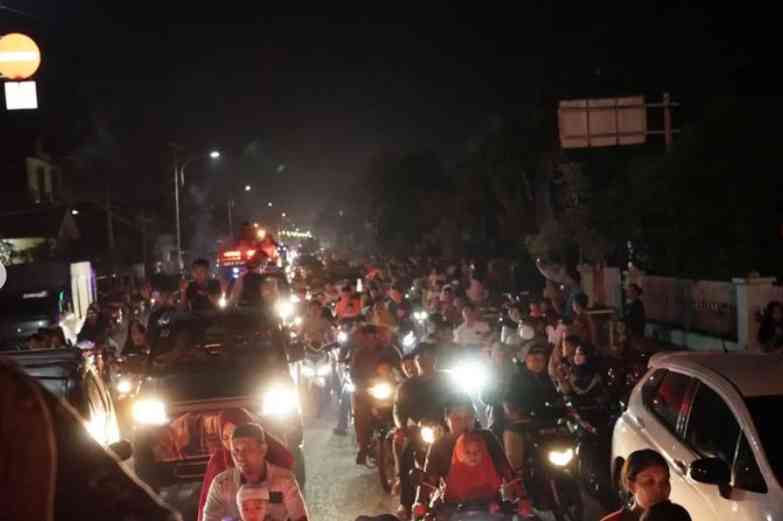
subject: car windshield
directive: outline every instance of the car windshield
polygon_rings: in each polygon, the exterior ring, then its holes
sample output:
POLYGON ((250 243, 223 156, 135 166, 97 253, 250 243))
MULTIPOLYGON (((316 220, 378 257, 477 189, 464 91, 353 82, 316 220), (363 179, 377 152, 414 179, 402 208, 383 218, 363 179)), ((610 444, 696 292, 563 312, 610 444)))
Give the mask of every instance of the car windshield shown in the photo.
POLYGON ((771 468, 779 482, 783 484, 783 447, 780 442, 783 437, 783 424, 778 421, 777 415, 783 406, 783 395, 772 395, 766 396, 746 397, 746 404, 752 417, 771 468))

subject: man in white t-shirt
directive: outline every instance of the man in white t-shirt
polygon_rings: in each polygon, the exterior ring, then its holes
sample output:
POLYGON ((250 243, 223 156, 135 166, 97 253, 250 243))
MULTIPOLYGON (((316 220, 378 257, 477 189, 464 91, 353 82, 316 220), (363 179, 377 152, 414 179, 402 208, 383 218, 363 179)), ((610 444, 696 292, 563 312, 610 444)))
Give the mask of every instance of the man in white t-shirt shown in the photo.
POLYGON ((471 303, 466 303, 463 312, 464 322, 454 330, 454 342, 462 346, 475 346, 479 347, 487 345, 490 341, 491 330, 489 326, 486 322, 480 320, 480 314, 477 308, 471 303))

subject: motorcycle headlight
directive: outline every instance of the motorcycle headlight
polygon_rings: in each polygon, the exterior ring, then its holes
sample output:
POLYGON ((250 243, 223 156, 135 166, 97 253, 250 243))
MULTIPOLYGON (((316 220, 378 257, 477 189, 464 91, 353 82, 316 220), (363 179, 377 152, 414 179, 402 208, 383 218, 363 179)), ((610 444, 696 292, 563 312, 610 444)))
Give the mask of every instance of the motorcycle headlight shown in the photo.
POLYGON ((133 381, 128 377, 123 377, 117 382, 116 386, 116 390, 121 394, 129 394, 133 389, 133 381))
POLYGON ((345 390, 350 393, 351 393, 355 392, 355 386, 352 382, 348 381, 345 385, 345 390))
POLYGON ((296 413, 299 407, 299 402, 297 393, 295 389, 289 386, 280 385, 265 392, 262 397, 262 415, 267 416, 287 416, 296 413))
POLYGON ((471 394, 481 391, 488 382, 489 376, 487 369, 482 363, 475 361, 458 363, 450 372, 455 383, 465 392, 471 394))
POLYGON ((382 382, 384 383, 379 383, 371 387, 368 391, 371 396, 376 399, 381 400, 386 400, 390 398, 393 394, 393 390, 392 386, 388 383, 382 382))
POLYGON ((550 463, 556 466, 560 467, 564 467, 571 463, 574 457, 574 450, 571 448, 563 450, 550 450, 548 454, 548 459, 550 463))
POLYGON ((435 430, 431 427, 426 426, 421 428, 421 436, 423 441, 427 444, 433 444, 435 440, 435 430))
POLYGON ((221 310, 226 308, 228 303, 225 294, 222 294, 219 300, 218 301, 218 306, 221 310))
POLYGON ((409 332, 403 339, 403 347, 409 348, 414 346, 414 345, 416 341, 415 335, 411 332, 409 332))
POLYGON ((303 376, 309 378, 313 377, 316 373, 315 369, 311 366, 309 366, 305 365, 304 367, 303 365, 301 370, 303 376))
POLYGON ((332 369, 330 365, 328 364, 321 364, 317 369, 317 375, 321 377, 325 377, 329 375, 331 373, 332 369))
POLYGON ((337 339, 339 343, 343 344, 347 342, 348 340, 348 335, 345 331, 340 331, 337 336, 337 339))
POLYGON ((276 309, 279 316, 284 320, 286 320, 292 316, 294 312, 294 304, 289 300, 279 300, 276 306, 276 309))
POLYGON ((132 412, 132 416, 136 423, 144 425, 165 425, 169 420, 166 410, 165 404, 162 400, 154 398, 137 400, 133 405, 132 412))
POLYGON ((294 318, 294 325, 298 327, 302 325, 303 321, 302 317, 300 316, 298 316, 294 318))

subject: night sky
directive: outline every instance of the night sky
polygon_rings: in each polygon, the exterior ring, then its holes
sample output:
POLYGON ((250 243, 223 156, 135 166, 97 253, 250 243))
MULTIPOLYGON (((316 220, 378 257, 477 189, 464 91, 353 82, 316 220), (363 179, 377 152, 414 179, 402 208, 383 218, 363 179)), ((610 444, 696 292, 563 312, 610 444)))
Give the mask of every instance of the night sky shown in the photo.
MULTIPOLYGON (((165 163, 165 143, 176 140, 194 151, 216 146, 235 154, 253 141, 275 160, 288 165, 284 182, 275 181, 275 195, 293 201, 293 194, 303 183, 328 192, 338 190, 360 174, 369 157, 384 149, 434 148, 449 158, 457 157, 467 141, 486 126, 488 119, 543 96, 551 99, 641 93, 658 98, 665 88, 693 109, 705 94, 738 91, 754 60, 747 35, 759 24, 758 13, 706 12, 699 9, 661 9, 648 1, 602 6, 523 2, 511 7, 467 4, 471 9, 425 11, 424 4, 378 4, 371 17, 350 11, 325 17, 281 17, 268 14, 267 2, 250 11, 242 3, 102 2, 10 0, 0 4, 32 14, 32 18, 0 10, 0 32, 23 29, 40 41, 45 60, 39 75, 43 115, 78 120, 88 110, 100 109, 111 123, 111 128, 143 170, 154 172, 165 163)), ((2 126, 24 125, 31 116, 3 115, 2 126)))

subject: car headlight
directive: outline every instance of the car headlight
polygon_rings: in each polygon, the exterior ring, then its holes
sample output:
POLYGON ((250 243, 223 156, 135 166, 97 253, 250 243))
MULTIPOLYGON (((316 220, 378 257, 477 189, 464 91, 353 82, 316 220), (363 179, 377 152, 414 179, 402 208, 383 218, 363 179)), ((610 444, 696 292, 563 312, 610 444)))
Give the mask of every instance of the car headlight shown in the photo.
POLYGON ((403 347, 409 348, 414 346, 416 341, 416 339, 415 335, 411 332, 409 332, 403 339, 403 347))
POLYGON ((287 416, 296 413, 299 408, 299 402, 297 392, 293 387, 281 385, 264 392, 262 399, 262 415, 267 416, 287 416))
POLYGON ((435 430, 431 427, 426 426, 421 428, 421 436, 423 441, 427 444, 433 444, 435 440, 435 430))
POLYGON ((169 420, 164 402, 161 400, 153 398, 137 400, 133 405, 132 411, 132 415, 136 423, 146 425, 165 425, 169 420))
POLYGON ((383 382, 384 383, 379 383, 371 387, 368 391, 371 396, 376 399, 381 400, 387 400, 392 396, 393 392, 393 388, 389 383, 383 382))
POLYGON ((331 374, 332 370, 331 366, 328 364, 321 364, 317 369, 317 375, 321 377, 325 377, 331 374))
POLYGON ((471 394, 481 391, 488 382, 489 378, 489 374, 484 364, 476 361, 458 363, 453 369, 449 371, 454 382, 465 392, 471 394))
POLYGON ((276 309, 279 316, 284 320, 286 320, 292 316, 294 312, 294 304, 289 300, 279 300, 276 306, 276 309))
POLYGON ((339 343, 343 344, 347 342, 348 340, 348 335, 345 331, 340 331, 337 336, 337 339, 339 343))
POLYGON ((124 395, 130 393, 133 389, 133 383, 131 379, 127 377, 123 377, 118 381, 116 385, 116 389, 119 393, 124 395))
POLYGON ((571 447, 567 449, 558 451, 559 450, 550 450, 548 454, 548 458, 549 462, 556 466, 561 467, 565 467, 573 460, 574 456, 574 451, 571 447))

